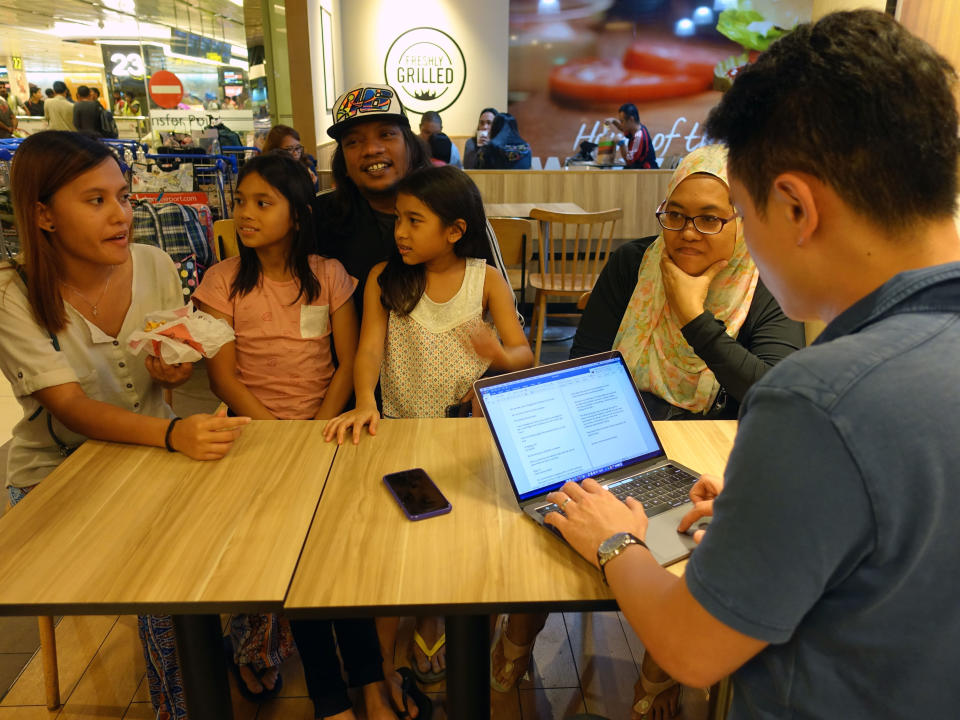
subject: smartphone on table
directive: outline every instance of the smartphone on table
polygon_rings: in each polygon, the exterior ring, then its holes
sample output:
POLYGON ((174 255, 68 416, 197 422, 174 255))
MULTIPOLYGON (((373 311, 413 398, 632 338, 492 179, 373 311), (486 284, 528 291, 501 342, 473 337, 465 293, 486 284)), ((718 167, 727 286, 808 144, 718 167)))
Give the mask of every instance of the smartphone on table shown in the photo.
POLYGON ((420 520, 450 512, 452 508, 449 502, 437 487, 426 472, 421 467, 385 475, 383 481, 407 517, 413 521, 420 520))

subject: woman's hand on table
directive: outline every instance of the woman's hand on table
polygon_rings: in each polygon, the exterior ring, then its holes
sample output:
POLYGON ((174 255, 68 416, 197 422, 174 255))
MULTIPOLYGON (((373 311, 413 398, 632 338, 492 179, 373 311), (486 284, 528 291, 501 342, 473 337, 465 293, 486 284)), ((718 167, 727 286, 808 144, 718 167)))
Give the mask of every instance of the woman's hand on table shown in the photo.
POLYGON ((225 408, 213 415, 199 414, 192 415, 176 422, 170 435, 170 445, 176 450, 195 460, 216 460, 225 456, 241 433, 243 426, 251 422, 249 417, 227 417, 225 408))
MULTIPOLYGON (((723 489, 723 480, 718 476, 703 474, 690 490, 689 496, 694 505, 681 520, 677 530, 681 533, 685 533, 693 523, 701 518, 713 515, 713 502, 723 489)), ((705 530, 697 530, 692 537, 698 544, 705 534, 705 530)))
POLYGON ((343 443, 348 432, 352 429, 353 443, 358 445, 364 425, 368 426, 369 435, 375 435, 380 419, 379 413, 375 407, 360 407, 342 414, 329 421, 324 428, 324 439, 328 442, 336 437, 338 445, 343 443))
POLYGON ((548 494, 547 499, 563 509, 564 515, 555 512, 547 514, 545 522, 556 527, 568 543, 590 562, 597 566, 597 551, 602 542, 618 533, 625 532, 630 533, 641 539, 645 538, 648 520, 641 503, 632 497, 623 502, 593 479, 589 477, 580 484, 568 481, 561 490, 548 494))
POLYGON ((161 358, 148 355, 145 360, 145 365, 148 372, 157 383, 166 388, 174 388, 179 386, 188 380, 192 373, 192 363, 184 363, 168 364, 161 358))
POLYGON ((711 284, 715 278, 727 265, 727 260, 716 261, 699 276, 691 276, 678 267, 665 251, 661 258, 660 266, 667 303, 677 317, 681 328, 704 312, 704 304, 711 284))

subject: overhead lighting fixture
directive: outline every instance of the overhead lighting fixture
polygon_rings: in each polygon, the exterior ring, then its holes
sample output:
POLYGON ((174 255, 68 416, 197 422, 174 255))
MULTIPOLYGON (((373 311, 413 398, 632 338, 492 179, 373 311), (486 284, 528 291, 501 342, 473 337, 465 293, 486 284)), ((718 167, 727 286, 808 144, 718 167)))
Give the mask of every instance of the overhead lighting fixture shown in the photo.
POLYGON ((230 0, 232 3, 242 8, 244 4, 243 0, 230 0))
POLYGON ((232 57, 237 58, 248 58, 248 51, 245 46, 231 45, 231 53, 232 57))
POLYGON ((66 60, 62 62, 65 65, 72 65, 85 66, 90 67, 103 68, 103 62, 98 63, 96 62, 85 61, 75 60, 66 60))
POLYGON ((102 26, 98 23, 88 23, 77 21, 68 20, 55 22, 49 33, 63 39, 76 39, 139 38, 169 40, 171 31, 169 27, 150 23, 142 23, 135 20, 107 20, 102 22, 102 26))

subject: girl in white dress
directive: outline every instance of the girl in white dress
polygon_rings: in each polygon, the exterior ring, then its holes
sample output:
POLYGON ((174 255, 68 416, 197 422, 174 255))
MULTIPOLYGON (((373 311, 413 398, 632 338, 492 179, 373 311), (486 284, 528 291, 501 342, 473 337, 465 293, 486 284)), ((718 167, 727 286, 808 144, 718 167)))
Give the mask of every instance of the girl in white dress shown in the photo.
MULTIPOLYGON (((372 268, 365 287, 361 334, 354 367, 356 408, 328 422, 324 437, 342 443, 351 429, 353 442, 358 443, 365 425, 374 436, 381 417, 374 394, 379 380, 385 418, 445 417, 471 397, 472 383, 489 368, 508 372, 532 366, 533 356, 516 314, 512 290, 494 265, 486 235, 486 223, 480 191, 466 174, 452 166, 418 169, 403 179, 397 187, 396 255, 372 268), (496 333, 484 321, 491 317, 496 333)), ((421 618, 415 636, 414 674, 428 684, 443 678, 445 666, 441 621, 435 618, 421 618)), ((387 678, 395 677, 392 664, 397 618, 378 621, 387 678)))

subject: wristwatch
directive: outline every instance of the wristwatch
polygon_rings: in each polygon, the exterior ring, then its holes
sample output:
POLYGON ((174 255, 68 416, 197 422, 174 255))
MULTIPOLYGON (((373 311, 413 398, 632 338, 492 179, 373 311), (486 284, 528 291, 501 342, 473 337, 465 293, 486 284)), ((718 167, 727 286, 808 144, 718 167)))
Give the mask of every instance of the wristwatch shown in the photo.
POLYGON ((649 550, 645 542, 630 533, 622 532, 614 535, 603 542, 599 547, 597 553, 598 562, 603 583, 608 585, 605 573, 605 565, 610 561, 619 555, 630 545, 637 544, 649 550))

